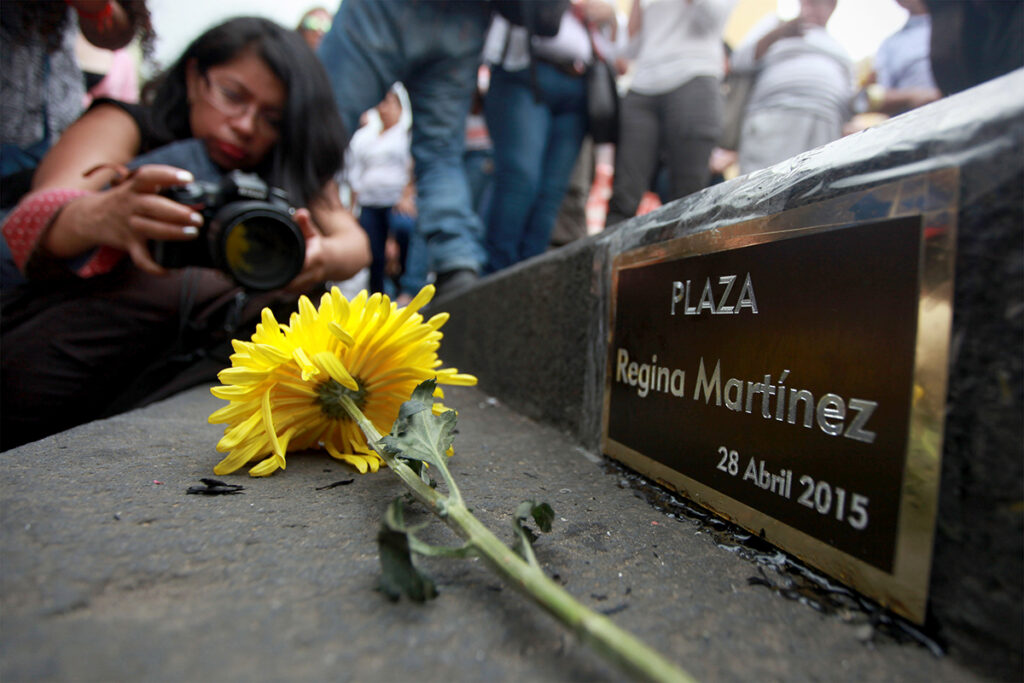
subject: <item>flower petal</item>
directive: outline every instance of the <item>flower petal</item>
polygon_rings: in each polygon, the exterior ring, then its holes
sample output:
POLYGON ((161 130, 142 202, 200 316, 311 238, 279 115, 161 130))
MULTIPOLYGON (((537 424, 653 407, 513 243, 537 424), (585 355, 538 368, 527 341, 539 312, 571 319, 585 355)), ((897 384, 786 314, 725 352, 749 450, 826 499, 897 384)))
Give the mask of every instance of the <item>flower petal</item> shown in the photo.
POLYGON ((272 456, 265 459, 249 470, 249 475, 253 477, 265 477, 273 474, 280 468, 277 459, 273 456, 272 456))
POLYGON ((275 430, 274 425, 273 415, 271 407, 271 391, 266 391, 263 396, 261 408, 262 418, 263 424, 273 453, 283 455, 283 451, 275 430))
POLYGON ((303 348, 295 348, 293 352, 293 358, 300 368, 302 372, 301 376, 303 381, 309 381, 321 373, 310 361, 303 348))
POLYGON ((341 343, 350 348, 354 345, 355 341, 354 338, 338 323, 333 321, 328 324, 328 329, 341 343))
POLYGON ((366 474, 368 467, 366 460, 360 456, 352 454, 344 454, 337 450, 329 441, 324 444, 329 454, 336 459, 346 462, 352 465, 358 470, 360 474, 366 474))
POLYGON ((319 352, 314 357, 314 361, 333 379, 345 387, 353 391, 359 391, 359 386, 355 379, 351 376, 341 361, 335 356, 328 352, 319 352))

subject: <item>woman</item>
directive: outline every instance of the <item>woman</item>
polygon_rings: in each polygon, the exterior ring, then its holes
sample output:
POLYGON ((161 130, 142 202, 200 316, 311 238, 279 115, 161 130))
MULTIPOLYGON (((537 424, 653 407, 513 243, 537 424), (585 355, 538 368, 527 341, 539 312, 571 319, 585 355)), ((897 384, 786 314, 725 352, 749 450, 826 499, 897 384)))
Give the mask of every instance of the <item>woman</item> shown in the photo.
POLYGON ((668 169, 668 189, 662 201, 668 202, 704 188, 710 180, 709 158, 720 134, 723 111, 720 87, 725 61, 722 33, 736 0, 634 0, 628 25, 629 41, 626 54, 635 59, 634 72, 629 91, 622 101, 619 138, 616 148, 613 185, 606 222, 609 227, 634 216, 645 192, 653 186, 660 164, 668 169))
POLYGON ((342 126, 321 64, 296 33, 260 18, 236 18, 211 29, 195 40, 147 94, 144 107, 101 99, 68 130, 43 160, 35 176, 33 190, 8 217, 3 226, 5 242, 28 283, 2 293, 2 449, 84 422, 140 405, 211 377, 224 361, 209 361, 210 352, 239 329, 249 330, 263 306, 280 302, 292 307, 295 297, 327 281, 347 278, 370 263, 367 239, 352 216, 343 209, 333 177, 340 167, 343 151, 342 126), (149 241, 194 240, 200 234, 201 214, 158 193, 191 180, 189 169, 147 163, 127 175, 123 166, 139 155, 193 137, 219 171, 242 170, 257 173, 270 185, 284 189, 296 210, 293 217, 306 239, 305 261, 299 275, 282 291, 253 295, 240 289, 220 271, 206 268, 165 269, 153 261, 149 241))
POLYGON ((493 145, 494 186, 485 238, 488 272, 495 272, 545 251, 587 128, 585 70, 594 57, 589 24, 614 23, 614 8, 601 0, 580 0, 564 13, 557 35, 550 39, 527 35, 525 28, 511 26, 502 16, 495 17, 484 48, 484 59, 492 64, 488 91, 484 101, 484 114, 493 145))

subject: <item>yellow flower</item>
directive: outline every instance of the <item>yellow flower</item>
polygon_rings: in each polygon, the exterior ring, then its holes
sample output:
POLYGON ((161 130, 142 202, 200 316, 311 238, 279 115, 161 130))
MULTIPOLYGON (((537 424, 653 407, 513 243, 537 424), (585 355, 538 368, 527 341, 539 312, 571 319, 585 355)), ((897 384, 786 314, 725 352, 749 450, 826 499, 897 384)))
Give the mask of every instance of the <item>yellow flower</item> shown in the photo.
MULTIPOLYGON (((208 417, 210 423, 228 423, 216 450, 229 454, 213 469, 216 474, 228 474, 251 462, 262 460, 249 471, 251 476, 266 476, 286 466, 285 453, 322 447, 335 458, 349 463, 363 473, 377 470, 382 460, 369 448, 361 430, 342 408, 339 398, 347 395, 382 434, 388 434, 402 404, 421 381, 436 377, 438 384, 474 385, 476 377, 443 367, 437 353, 442 335, 439 329, 449 317, 441 312, 425 322, 418 310, 432 299, 435 287, 428 285, 405 308, 400 308, 386 296, 362 292, 350 302, 335 288, 322 296, 318 310, 305 295, 299 299, 299 311, 291 315, 288 325, 279 324, 266 308, 250 342, 233 340, 232 366, 218 373, 222 386, 212 388, 213 395, 231 402, 208 417)), ((433 408, 439 415, 445 408, 437 402, 433 408)), ((444 398, 439 386, 434 396, 444 398)))

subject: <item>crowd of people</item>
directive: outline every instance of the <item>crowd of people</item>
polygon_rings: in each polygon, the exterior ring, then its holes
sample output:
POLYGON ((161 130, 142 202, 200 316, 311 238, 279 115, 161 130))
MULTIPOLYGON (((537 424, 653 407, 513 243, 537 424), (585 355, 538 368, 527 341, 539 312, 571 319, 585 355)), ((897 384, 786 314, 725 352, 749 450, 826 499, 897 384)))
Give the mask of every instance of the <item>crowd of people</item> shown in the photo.
POLYGON ((881 46, 872 77, 858 84, 850 57, 826 28, 838 0, 802 0, 795 19, 767 18, 731 49, 722 36, 737 0, 634 0, 625 14, 613 0, 520 0, 518 15, 503 10, 518 3, 345 0, 335 10, 312 7, 293 28, 255 17, 232 18, 199 34, 174 63, 132 96, 138 85, 115 88, 113 76, 82 69, 74 47, 117 51, 135 39, 148 55, 154 34, 145 0, 73 0, 45 3, 0 2, 3 220, 0 259, 2 374, 0 448, 6 449, 86 421, 144 404, 212 376, 225 363, 231 337, 255 325, 264 306, 291 310, 297 297, 368 272, 368 288, 405 301, 430 280, 444 296, 589 231, 581 223, 597 165, 615 156, 605 223, 608 227, 642 212, 645 195, 671 201, 715 183, 723 158, 735 158, 741 174, 765 168, 839 137, 856 112, 900 113, 1022 65, 1020 4, 897 0, 909 13, 907 24, 881 46), (287 206, 280 239, 297 241, 299 257, 283 284, 258 289, 224 264, 260 250, 255 236, 229 237, 211 207, 181 199, 197 195, 210 204, 252 178, 287 206), (588 71, 598 59, 615 65, 623 88, 615 146, 589 140, 588 71), (735 149, 722 150, 725 74, 747 74, 750 85, 735 149), (183 263, 165 261, 156 252, 190 254, 183 263))

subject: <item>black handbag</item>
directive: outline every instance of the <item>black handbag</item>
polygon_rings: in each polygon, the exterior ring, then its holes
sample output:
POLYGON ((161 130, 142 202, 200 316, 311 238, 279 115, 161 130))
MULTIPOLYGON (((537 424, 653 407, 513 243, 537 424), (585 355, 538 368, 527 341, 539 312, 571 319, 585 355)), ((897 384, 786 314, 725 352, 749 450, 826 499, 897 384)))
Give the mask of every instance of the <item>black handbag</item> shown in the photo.
POLYGON ((619 127, 619 99, 613 67, 603 59, 596 58, 586 72, 588 131, 595 144, 617 143, 619 127))
POLYGON ((588 132, 595 144, 616 143, 618 139, 620 102, 616 81, 615 67, 602 56, 594 38, 593 27, 588 26, 593 56, 593 61, 586 73, 588 132))

